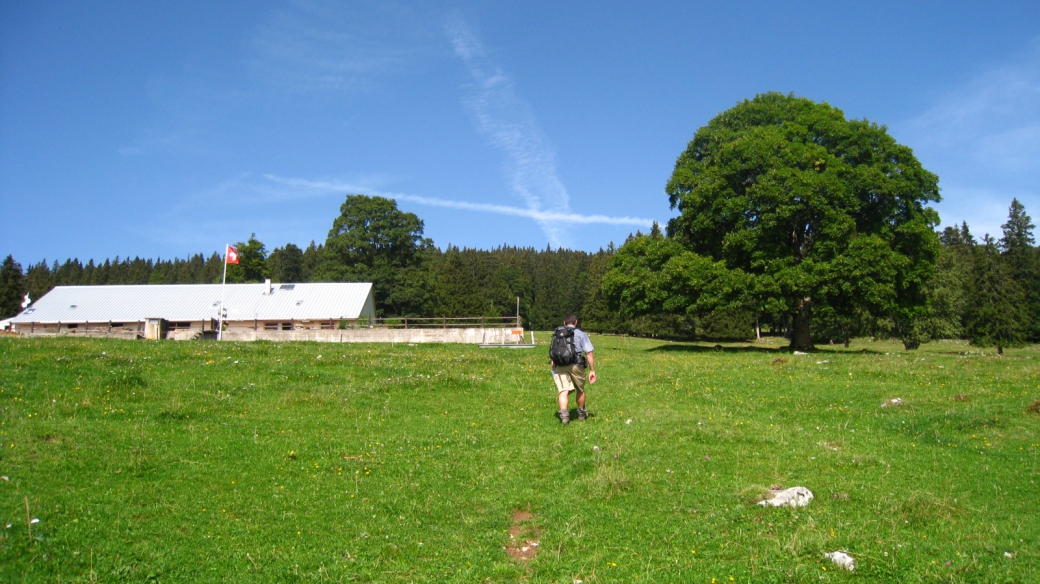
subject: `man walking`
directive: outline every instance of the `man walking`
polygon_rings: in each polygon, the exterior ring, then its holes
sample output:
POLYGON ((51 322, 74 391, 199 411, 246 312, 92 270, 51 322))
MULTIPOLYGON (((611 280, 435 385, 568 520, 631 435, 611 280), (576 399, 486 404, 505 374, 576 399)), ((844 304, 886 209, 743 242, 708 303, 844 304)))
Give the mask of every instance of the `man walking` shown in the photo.
POLYGON ((552 365, 553 377, 558 393, 559 416, 562 424, 567 425, 570 420, 568 402, 570 393, 576 392, 578 419, 583 421, 589 417, 586 407, 586 395, 584 391, 586 379, 585 371, 586 363, 589 370, 588 382, 593 385, 597 378, 594 366, 593 346, 587 334, 578 328, 578 320, 576 315, 570 314, 564 319, 564 325, 555 329, 549 352, 552 365))

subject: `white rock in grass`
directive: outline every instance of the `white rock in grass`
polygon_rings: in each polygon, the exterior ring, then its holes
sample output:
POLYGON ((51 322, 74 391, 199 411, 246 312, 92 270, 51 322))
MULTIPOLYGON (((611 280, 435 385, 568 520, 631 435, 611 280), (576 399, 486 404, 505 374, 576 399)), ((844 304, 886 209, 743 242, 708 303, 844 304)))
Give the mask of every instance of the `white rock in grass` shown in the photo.
POLYGON ((903 400, 900 398, 893 398, 882 403, 880 407, 884 408, 889 407, 895 407, 903 405, 903 400))
POLYGON ((853 571, 855 568, 855 560, 845 552, 839 551, 827 553, 824 557, 831 560, 836 565, 848 571, 853 571))
POLYGON ((764 506, 768 506, 779 507, 784 506, 799 507, 806 506, 814 497, 813 493, 806 488, 801 486, 780 490, 771 490, 772 497, 768 499, 761 501, 757 504, 764 506))

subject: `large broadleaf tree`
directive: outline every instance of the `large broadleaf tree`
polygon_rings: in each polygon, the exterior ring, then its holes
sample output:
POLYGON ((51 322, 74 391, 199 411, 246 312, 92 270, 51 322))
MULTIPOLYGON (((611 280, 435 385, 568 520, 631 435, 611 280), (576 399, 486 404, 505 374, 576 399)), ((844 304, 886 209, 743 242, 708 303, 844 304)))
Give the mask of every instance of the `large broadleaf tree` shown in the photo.
POLYGON ((424 311, 429 301, 431 285, 426 267, 432 247, 432 240, 423 237, 424 223, 415 214, 401 211, 394 200, 385 197, 348 194, 340 209, 340 215, 334 219, 321 256, 321 262, 315 269, 314 279, 321 281, 344 282, 356 281, 373 283, 373 293, 378 315, 414 315, 425 316, 424 311))
POLYGON ((812 349, 811 319, 814 309, 841 318, 885 317, 908 323, 926 312, 925 288, 940 246, 934 229, 939 216, 927 203, 940 200, 937 176, 923 168, 908 147, 898 144, 883 126, 864 120, 847 120, 839 108, 790 95, 767 93, 737 104, 701 128, 678 159, 666 189, 672 207, 681 213, 668 222, 667 237, 644 236, 631 239, 615 255, 613 267, 604 279, 604 293, 626 314, 678 313, 703 314, 740 308, 762 314, 789 315, 793 349, 812 349))

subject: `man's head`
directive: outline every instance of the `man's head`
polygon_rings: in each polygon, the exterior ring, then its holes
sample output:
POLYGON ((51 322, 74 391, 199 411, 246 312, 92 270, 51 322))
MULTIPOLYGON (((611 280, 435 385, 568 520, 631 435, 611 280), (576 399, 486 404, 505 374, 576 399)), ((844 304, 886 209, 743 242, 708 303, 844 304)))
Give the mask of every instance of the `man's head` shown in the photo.
POLYGON ((577 326, 578 320, 577 316, 573 313, 567 315, 564 320, 564 324, 567 325, 577 326))

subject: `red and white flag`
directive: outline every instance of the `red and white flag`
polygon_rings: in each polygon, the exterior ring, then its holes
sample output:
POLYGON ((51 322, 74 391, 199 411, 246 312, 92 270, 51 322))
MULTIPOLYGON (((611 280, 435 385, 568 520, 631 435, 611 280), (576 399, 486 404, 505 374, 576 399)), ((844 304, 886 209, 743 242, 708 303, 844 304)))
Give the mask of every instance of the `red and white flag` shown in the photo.
POLYGON ((239 255, 237 250, 233 247, 229 245, 227 246, 226 261, 227 264, 239 264, 239 255))

